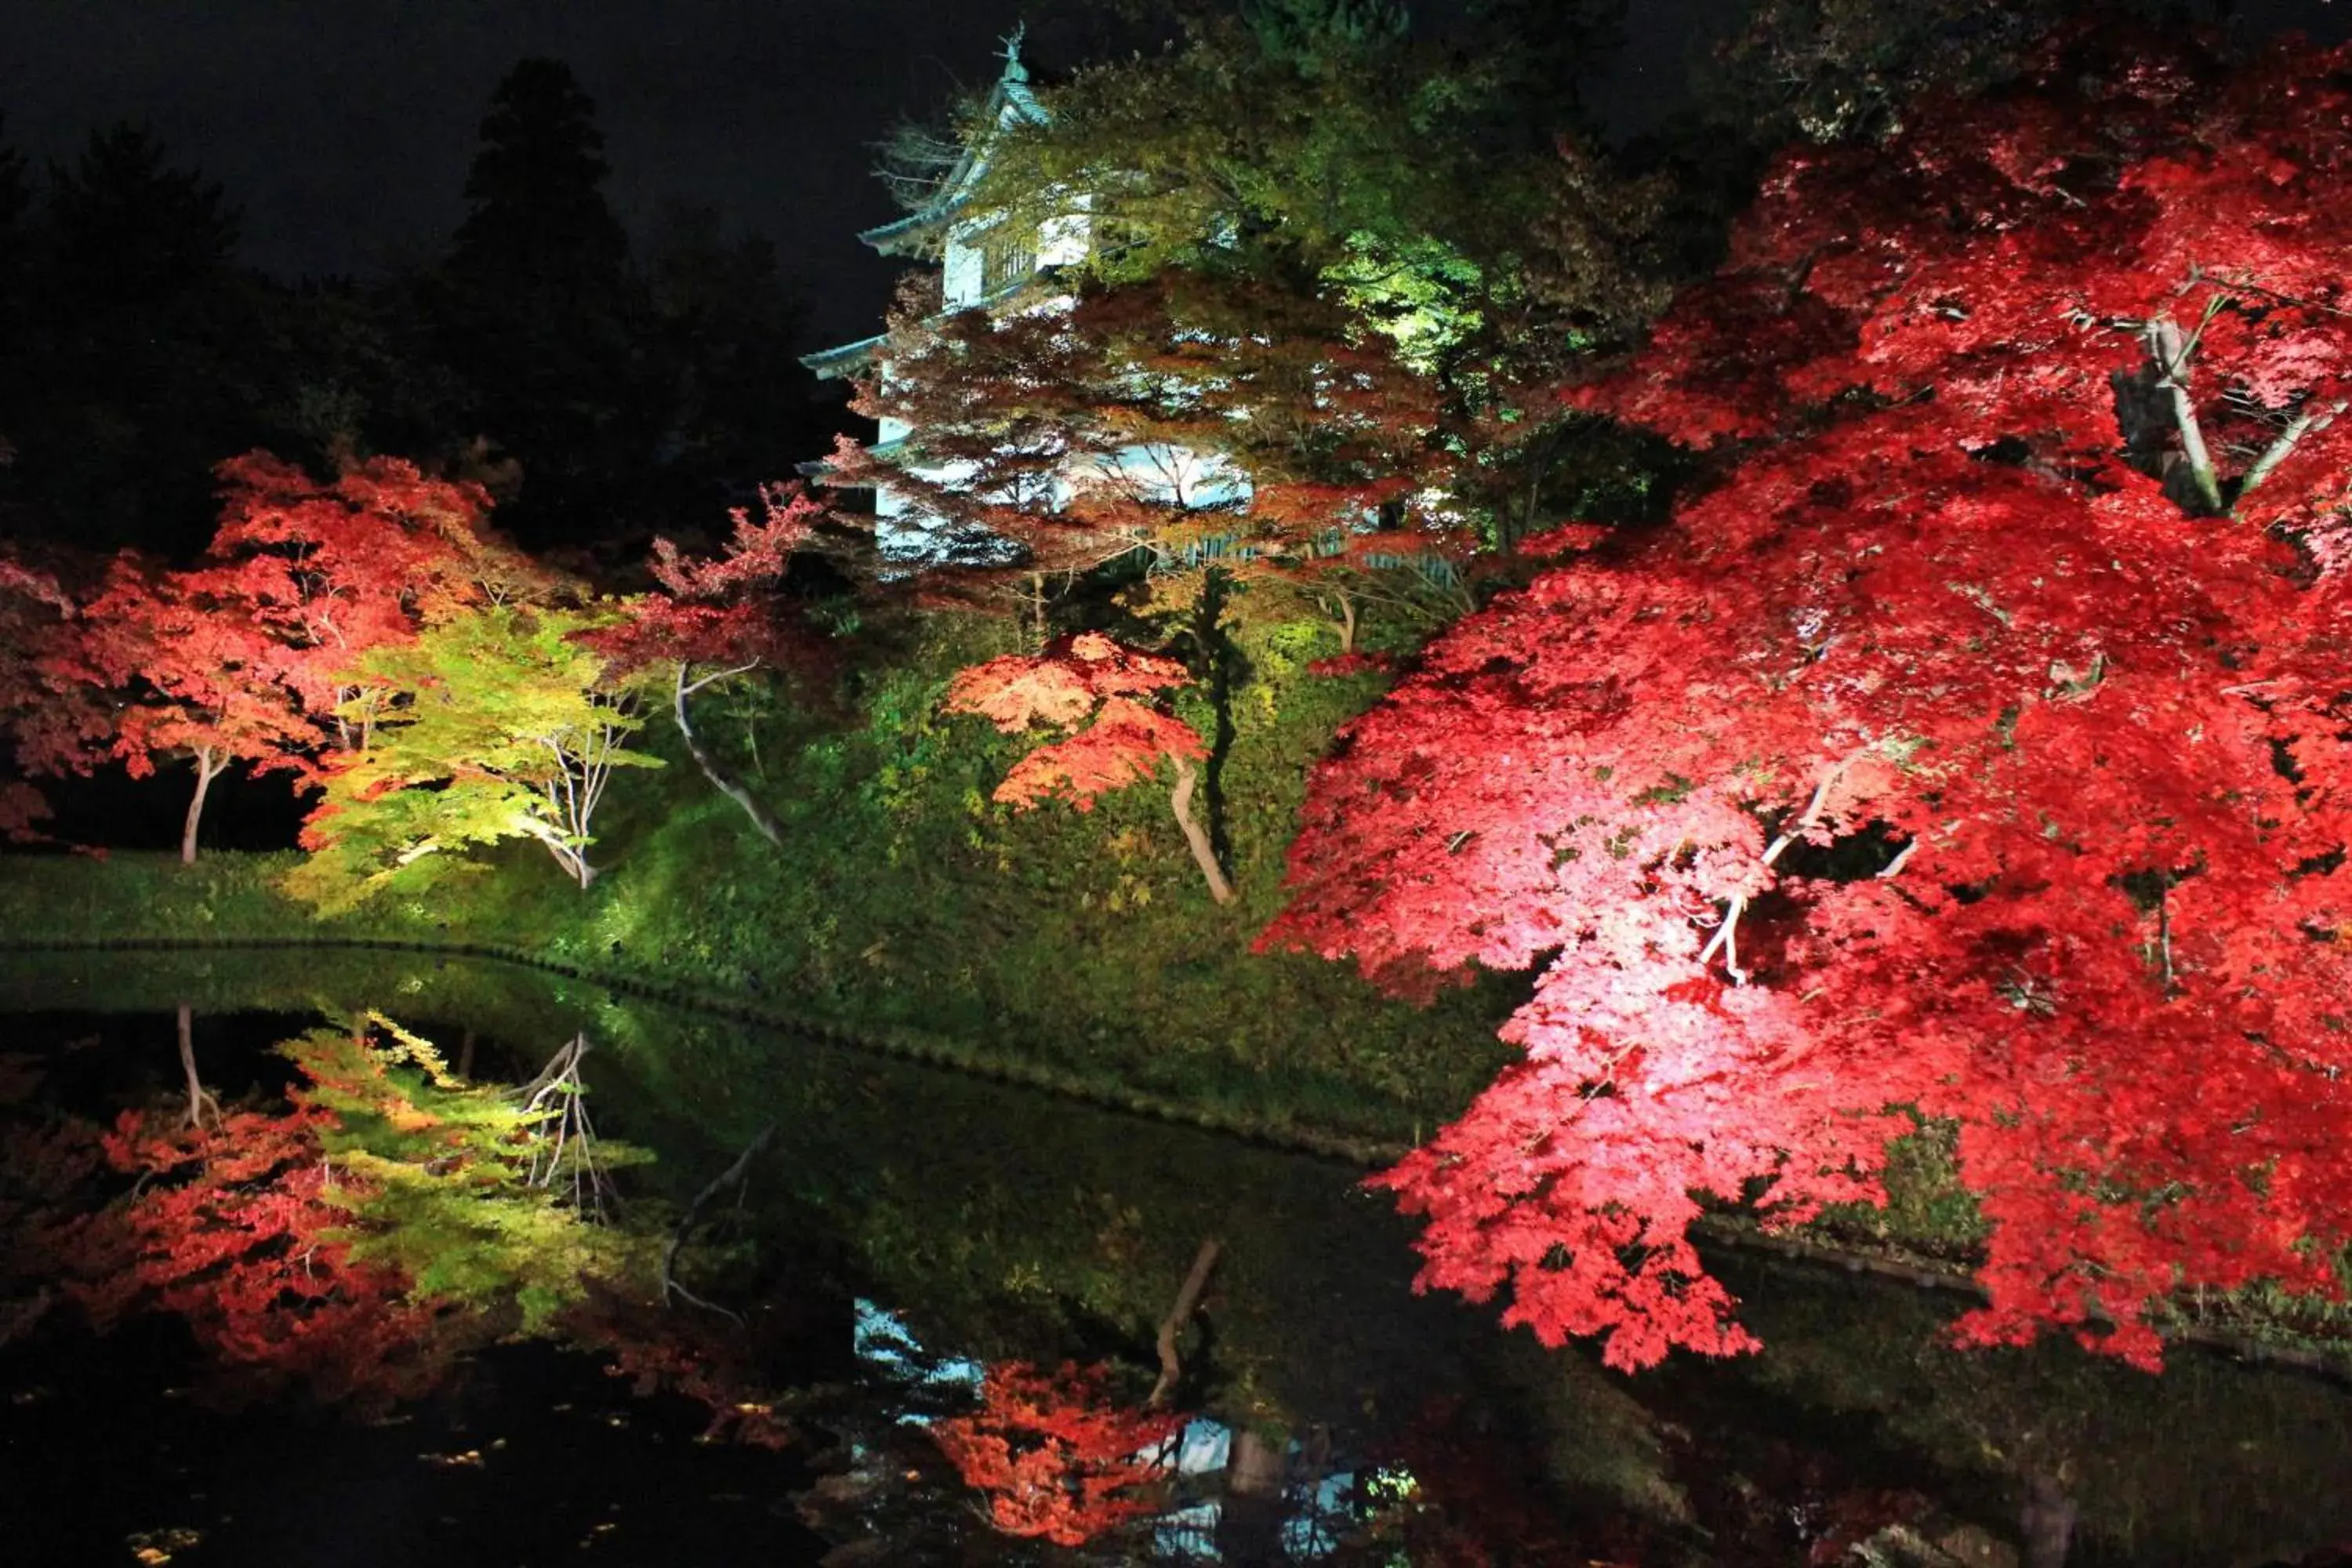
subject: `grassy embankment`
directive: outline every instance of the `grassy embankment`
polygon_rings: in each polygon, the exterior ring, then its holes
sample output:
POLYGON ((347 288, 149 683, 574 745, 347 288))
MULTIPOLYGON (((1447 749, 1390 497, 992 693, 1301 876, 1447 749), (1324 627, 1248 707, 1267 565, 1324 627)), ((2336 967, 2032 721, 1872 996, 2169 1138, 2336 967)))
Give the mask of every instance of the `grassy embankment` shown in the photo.
POLYGON ((986 798, 1020 748, 975 720, 940 718, 937 705, 951 670, 1003 647, 1003 627, 945 619, 939 640, 856 692, 848 716, 825 724, 772 710, 731 715, 709 702, 700 722, 733 756, 786 826, 785 847, 772 848, 687 763, 660 716, 646 732, 671 765, 616 780, 594 856, 605 873, 583 893, 533 846, 513 845, 470 868, 426 858, 399 885, 345 916, 319 921, 273 886, 291 857, 206 854, 191 868, 161 856, 12 857, 0 861, 0 939, 89 942, 380 941, 473 946, 842 1033, 1100 1101, 1269 1134, 1322 1135, 1335 1151, 1410 1143, 1460 1109, 1505 1058, 1492 1031, 1514 1002, 1507 978, 1453 993, 1426 1011, 1387 1000, 1341 965, 1250 948, 1278 904, 1283 859, 1308 764, 1374 686, 1306 675, 1305 660, 1328 648, 1274 637, 1251 648, 1255 678, 1238 692, 1223 787, 1237 901, 1213 905, 1187 857, 1161 787, 1141 784, 1081 815, 1060 805, 1013 815, 986 798))

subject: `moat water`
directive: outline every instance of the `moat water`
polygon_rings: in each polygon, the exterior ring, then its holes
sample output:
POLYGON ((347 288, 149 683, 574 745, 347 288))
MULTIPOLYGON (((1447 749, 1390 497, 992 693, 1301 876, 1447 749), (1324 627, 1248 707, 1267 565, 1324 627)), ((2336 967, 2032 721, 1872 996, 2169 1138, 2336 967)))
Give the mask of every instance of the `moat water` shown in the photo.
MULTIPOLYGON (((593 1354, 519 1334, 464 1357, 439 1386, 385 1408, 354 1411, 286 1394, 251 1403, 171 1312, 137 1315, 98 1332, 68 1293, 0 1258, 0 1479, 9 1563, 392 1564, 1003 1563, 2312 1564, 2352 1560, 2352 1393, 2332 1377, 2183 1347, 2152 1377, 2054 1342, 2031 1351, 1956 1353, 1939 1337, 1960 1300, 1811 1267, 1733 1256, 1713 1258, 1767 1349, 1732 1363, 1685 1359, 1630 1379, 1495 1327, 1493 1310, 1413 1293, 1411 1226, 1345 1167, 483 964, 398 954, 0 955, 0 1117, 16 1134, 185 1098, 177 1009, 185 1005, 202 1081, 227 1105, 268 1106, 290 1080, 277 1042, 372 1009, 463 1056, 476 1080, 523 1082, 563 1040, 589 1039, 583 1074, 599 1130, 656 1156, 614 1181, 674 1213, 770 1131, 709 1228, 726 1255, 709 1309, 674 1305, 701 1340, 726 1335, 773 1398, 779 1441, 706 1441, 713 1410, 678 1393, 643 1394, 593 1354), (1128 1517, 1077 1542, 1015 1532, 944 1451, 938 1431, 971 1410, 992 1369, 1084 1365, 1136 1405, 1160 1371, 1154 1329, 1212 1238, 1216 1260, 1180 1340, 1182 1365, 1128 1517)), ((28 1201, 0 1184, 0 1222, 28 1201)))

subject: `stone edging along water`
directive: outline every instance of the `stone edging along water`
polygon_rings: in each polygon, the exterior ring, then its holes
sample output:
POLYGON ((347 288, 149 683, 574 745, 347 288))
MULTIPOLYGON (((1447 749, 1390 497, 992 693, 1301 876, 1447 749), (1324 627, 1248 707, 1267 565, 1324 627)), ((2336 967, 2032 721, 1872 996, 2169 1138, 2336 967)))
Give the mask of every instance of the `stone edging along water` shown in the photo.
MULTIPOLYGON (((403 952, 503 963, 593 985, 619 995, 728 1019, 840 1047, 1029 1089, 1101 1110, 1200 1131, 1274 1150, 1366 1169, 1393 1164, 1408 1152, 1408 1146, 1260 1121, 1137 1091, 1114 1089, 1086 1079, 910 1029, 857 1032, 830 1021, 625 973, 613 973, 526 949, 480 942, 350 936, 207 938, 27 938, 0 935, 0 952, 116 952, 355 951, 403 952)), ((1983 1292, 1969 1271, 1937 1261, 1880 1254, 1762 1231, 1717 1216, 1702 1216, 1691 1227, 1699 1241, 1807 1265, 1872 1276, 1920 1289, 1959 1292, 1982 1300, 1983 1292)), ((2197 1344, 2244 1358, 2352 1381, 2352 1363, 2343 1351, 2273 1341, 2191 1322, 2163 1329, 2167 1342, 2197 1344)))

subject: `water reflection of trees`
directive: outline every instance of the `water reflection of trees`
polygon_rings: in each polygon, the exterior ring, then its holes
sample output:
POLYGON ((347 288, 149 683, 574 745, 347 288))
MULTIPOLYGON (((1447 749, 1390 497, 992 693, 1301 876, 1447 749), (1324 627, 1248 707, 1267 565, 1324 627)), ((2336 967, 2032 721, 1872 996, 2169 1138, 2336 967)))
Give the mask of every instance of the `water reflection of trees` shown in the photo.
POLYGON ((183 1089, 99 1119, 53 1108, 11 1117, 5 1131, 8 1241, 0 1278, 17 1304, 6 1322, 20 1334, 54 1305, 70 1303, 101 1333, 138 1316, 162 1314, 184 1322, 196 1347, 204 1392, 226 1406, 296 1398, 375 1415, 446 1386, 489 1345, 541 1338, 596 1351, 643 1384, 689 1393, 712 1407, 714 1431, 778 1444, 789 1430, 740 1361, 698 1322, 656 1312, 660 1210, 623 1220, 614 1195, 614 1173, 651 1161, 646 1151, 598 1138, 586 1110, 585 1037, 570 1039, 538 1075, 519 1087, 458 1078, 430 1042, 376 1012, 299 1035, 278 1046, 292 1081, 223 1099, 202 1080, 190 1008, 180 1008, 177 1030, 183 1089))
MULTIPOLYGON (((271 1400, 373 1381, 400 1398, 432 1371, 480 1378, 481 1348, 528 1331, 594 1351, 632 1383, 698 1398, 717 1436, 797 1446, 774 1483, 849 1563, 1044 1561, 1774 1563, 1913 1537, 1948 1555, 1980 1545, 2024 1562, 2282 1557, 2352 1529, 2352 1507, 2331 1481, 2352 1466, 2338 1390, 2185 1352, 2156 1380, 2063 1350, 1965 1356, 1940 1348, 1946 1302, 1780 1266, 1722 1260, 1773 1351, 1742 1367, 1678 1366, 1633 1381, 1500 1334, 1449 1303, 1412 1298, 1400 1228, 1342 1168, 1073 1107, 961 1077, 677 1015, 577 1002, 542 1008, 541 1039, 589 1029, 600 1048, 571 1065, 593 1084, 600 1116, 664 1158, 651 1166, 604 1142, 627 1203, 593 1225, 566 1177, 546 1184, 547 1127, 516 1122, 530 1097, 425 1067, 386 1021, 311 1033, 276 1071, 234 1068, 197 1032, 198 1100, 164 1033, 141 1111, 108 1126, 63 1089, 38 1104, 40 1066, 62 1083, 88 1056, 11 1066, 0 1300, 19 1329, 106 1286, 136 1312, 245 1269, 248 1285, 192 1312, 267 1304, 208 1330, 231 1385, 271 1400), (1060 1425, 1094 1423, 1083 1461, 1045 1459, 1043 1499, 1130 1498, 1084 1546, 992 1528, 997 1489, 973 1489, 937 1435, 985 1414, 988 1375, 1016 1391, 1016 1365, 1066 1407, 1024 1428, 998 1420, 1007 1476, 1060 1425), (1206 1235, 1223 1244, 1193 1313, 1181 1316, 1181 1374, 1153 1410, 1171 1300, 1206 1235), (109 1256, 131 1261, 68 1268, 63 1252, 143 1213, 109 1256), (671 1249, 680 1282, 726 1313, 661 1298, 661 1257, 671 1249), (1181 1423, 1158 1450, 1120 1420, 1181 1423), (892 1303, 866 1310, 852 1343, 850 1295, 892 1303), (161 1240, 166 1213, 205 1241, 161 1240)), ((488 1043, 478 1054, 525 1081, 531 1069, 488 1043)))

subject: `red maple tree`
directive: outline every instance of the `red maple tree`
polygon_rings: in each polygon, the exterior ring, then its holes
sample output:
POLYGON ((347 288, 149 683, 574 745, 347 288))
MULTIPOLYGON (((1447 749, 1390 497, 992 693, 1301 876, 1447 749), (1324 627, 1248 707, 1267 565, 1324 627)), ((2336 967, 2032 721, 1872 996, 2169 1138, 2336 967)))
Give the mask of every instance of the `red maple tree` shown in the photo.
POLYGON ((203 812, 213 783, 240 761, 260 771, 296 768, 322 738, 318 723, 303 708, 289 678, 285 648, 249 613, 240 589, 212 572, 162 572, 127 552, 112 563, 102 586, 79 615, 78 634, 44 661, 44 678, 62 687, 104 689, 119 700, 107 750, 136 778, 154 773, 159 763, 184 757, 195 766, 195 784, 184 820, 180 848, 183 863, 194 864, 203 812))
POLYGON ((807 542, 824 510, 796 488, 761 486, 762 517, 754 522, 747 508, 731 510, 733 531, 718 555, 688 558, 667 538, 656 538, 651 567, 659 591, 635 600, 626 617, 582 639, 609 658, 615 678, 661 665, 672 666, 672 718, 695 763, 715 787, 737 804, 771 844, 782 845, 783 830, 772 813, 708 746, 693 725, 690 700, 703 691, 758 672, 813 665, 819 656, 821 638, 775 601, 794 552, 807 542))
POLYGON ((1004 1532, 1076 1547, 1125 1523, 1158 1511, 1160 1502, 1146 1491, 1167 1474, 1167 1447, 1185 1425, 1182 1416, 1121 1407, 1108 1394, 1106 1369, 1068 1363, 1049 1373, 1024 1363, 1005 1363, 986 1372, 978 1412, 933 1423, 930 1433, 969 1485, 988 1494, 991 1522, 1004 1532))
POLYGON ((488 498, 477 486, 430 478, 401 459, 372 458, 324 483, 261 451, 222 464, 223 520, 203 559, 185 569, 166 569, 127 553, 117 559, 67 634, 39 639, 32 670, 42 696, 39 725, 16 722, 21 750, 35 737, 29 764, 53 771, 88 764, 93 752, 116 758, 141 777, 169 758, 190 758, 197 773, 182 835, 182 859, 193 862, 205 804, 215 781, 239 761, 261 770, 302 768, 323 745, 364 751, 387 689, 373 689, 353 669, 370 649, 403 643, 467 610, 544 593, 551 580, 487 529, 488 498), (92 723, 92 699, 101 695, 114 706, 110 724, 92 723))
POLYGON ((349 464, 329 482, 261 450, 220 464, 223 502, 221 522, 191 581, 220 613, 246 621, 277 647, 277 677, 344 748, 365 749, 383 691, 362 685, 352 672, 361 656, 374 647, 403 643, 468 609, 534 596, 549 586, 545 574, 489 529, 490 497, 476 483, 431 477, 403 458, 377 458, 349 464))
POLYGON ((1715 472, 1658 531, 1569 529, 1538 542, 1559 564, 1453 630, 1318 774, 1292 861, 1293 902, 1267 940, 1355 958, 1391 982, 1473 963, 1540 973, 1505 1035, 1526 1052, 1458 1122, 1381 1179, 1426 1220, 1423 1282, 1493 1297, 1548 1342, 1603 1332, 1614 1365, 1752 1345, 1686 1235, 1705 1199, 1799 1223, 1831 1203, 1880 1199, 1885 1145, 1920 1116, 1957 1122, 1959 1171, 1993 1226, 1964 1342, 2020 1342, 2053 1323, 2143 1365, 2159 1354, 2152 1317, 2184 1286, 2341 1290, 2331 1256, 2352 1234, 2341 1153, 2352 1131, 2347 751, 2352 329, 2345 289, 2352 56, 2288 48, 2232 74, 2191 53, 2108 58, 2069 31, 2000 100, 1944 106, 1883 147, 1790 154, 1738 230, 1726 269, 1679 301, 1643 355, 1572 398, 1715 455, 1715 472))
POLYGON ((993 799, 1023 810, 1058 797, 1087 812, 1101 794, 1154 777, 1163 758, 1175 765, 1170 806, 1214 900, 1229 902, 1234 893, 1205 829, 1190 810, 1206 746, 1192 725, 1150 704, 1151 694, 1191 683, 1192 675, 1178 661, 1130 647, 1092 631, 1057 640, 1040 655, 1006 655, 959 672, 949 689, 946 710, 986 717, 1005 733, 1019 733, 1039 725, 1074 730, 1067 738, 1040 746, 1017 762, 994 791, 993 799))
POLYGON ((61 647, 75 633, 76 606, 52 574, 37 568, 0 547, 0 724, 7 732, 19 778, 0 780, 0 837, 20 841, 42 837, 37 825, 50 816, 47 803, 31 777, 87 771, 102 751, 108 725, 102 706, 86 684, 61 677, 53 665, 61 647))

